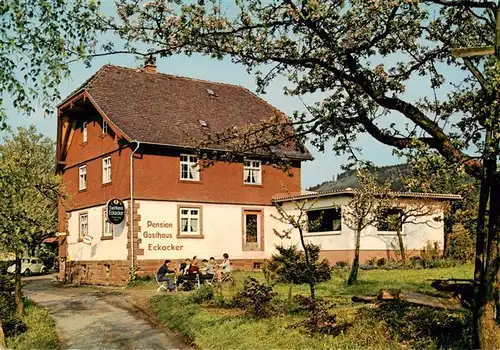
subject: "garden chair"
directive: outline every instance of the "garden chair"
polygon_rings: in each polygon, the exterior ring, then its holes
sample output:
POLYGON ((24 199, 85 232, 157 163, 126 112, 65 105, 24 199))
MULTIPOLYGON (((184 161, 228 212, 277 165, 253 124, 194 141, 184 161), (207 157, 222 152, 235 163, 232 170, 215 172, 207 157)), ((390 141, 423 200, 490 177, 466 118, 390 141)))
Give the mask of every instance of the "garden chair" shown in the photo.
MULTIPOLYGON (((157 292, 158 293, 162 290, 168 291, 168 282, 166 281, 159 281, 158 278, 157 274, 155 272, 155 279, 158 285, 157 292)), ((175 291, 178 291, 176 282, 176 278, 175 274, 171 274, 173 275, 169 275, 166 277, 171 277, 174 285, 175 287, 175 291)))

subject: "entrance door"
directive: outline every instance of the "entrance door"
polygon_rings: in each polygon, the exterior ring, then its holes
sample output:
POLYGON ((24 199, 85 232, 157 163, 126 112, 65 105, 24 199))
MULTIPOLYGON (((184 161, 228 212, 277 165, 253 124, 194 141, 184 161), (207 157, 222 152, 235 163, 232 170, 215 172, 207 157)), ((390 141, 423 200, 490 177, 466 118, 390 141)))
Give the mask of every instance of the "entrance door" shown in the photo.
POLYGON ((249 211, 245 210, 243 214, 243 246, 244 250, 262 250, 262 234, 261 236, 262 228, 262 211, 249 211))

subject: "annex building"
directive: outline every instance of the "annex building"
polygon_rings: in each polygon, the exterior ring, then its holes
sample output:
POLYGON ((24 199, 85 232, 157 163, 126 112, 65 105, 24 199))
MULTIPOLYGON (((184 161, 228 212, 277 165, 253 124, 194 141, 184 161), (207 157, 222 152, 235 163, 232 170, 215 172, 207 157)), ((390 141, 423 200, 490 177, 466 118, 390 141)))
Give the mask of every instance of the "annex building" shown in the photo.
MULTIPOLYGON (((309 210, 307 219, 324 221, 319 229, 307 233, 306 239, 322 246, 322 254, 333 263, 351 258, 354 247, 354 236, 344 223, 343 209, 350 195, 349 191, 336 193, 308 193, 301 191, 301 162, 313 159, 307 149, 297 144, 278 146, 273 152, 290 161, 291 167, 287 173, 274 166, 272 156, 263 152, 250 154, 236 162, 216 161, 207 168, 201 167, 196 150, 196 142, 231 127, 254 125, 282 113, 243 87, 157 73, 154 66, 136 69, 105 65, 58 105, 57 142, 57 171, 62 177, 63 187, 68 198, 59 204, 58 232, 60 280, 65 282, 112 285, 126 285, 132 266, 138 276, 154 273, 165 258, 174 261, 192 257, 221 259, 223 253, 228 253, 235 269, 255 269, 275 251, 275 244, 297 243, 298 239, 296 232, 288 239, 281 239, 274 233, 288 228, 274 218, 278 213, 271 201, 279 202, 286 210, 293 211, 292 201, 319 198, 309 210), (108 219, 106 203, 113 198, 121 199, 125 206, 125 220, 115 226, 108 219), (285 188, 296 196, 280 195, 285 188)), ((379 232, 371 227, 362 243, 362 258, 385 256, 392 248, 387 242, 394 239, 394 232, 379 232)), ((443 242, 443 225, 432 227, 420 225, 418 229, 405 225, 409 249, 420 249, 429 240, 443 242)), ((425 196, 429 202, 456 199, 446 195, 425 196)), ((400 194, 401 199, 415 195, 400 194)), ((226 149, 207 149, 222 152, 226 149)))

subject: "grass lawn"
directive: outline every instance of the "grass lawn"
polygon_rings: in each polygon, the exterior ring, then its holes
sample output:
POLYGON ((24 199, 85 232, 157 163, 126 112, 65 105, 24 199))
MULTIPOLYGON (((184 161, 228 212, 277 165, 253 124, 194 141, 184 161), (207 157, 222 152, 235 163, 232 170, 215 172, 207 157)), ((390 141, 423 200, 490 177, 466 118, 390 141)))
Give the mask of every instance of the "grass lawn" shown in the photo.
POLYGON ((7 348, 12 349, 56 349, 59 347, 59 343, 55 328, 54 322, 47 311, 28 301, 25 305, 25 313, 22 319, 27 328, 25 332, 17 335, 6 338, 6 342, 7 348))
MULTIPOLYGON (((276 285, 274 289, 279 295, 272 301, 276 313, 268 319, 257 319, 249 317, 242 309, 217 307, 217 302, 205 302, 200 304, 195 300, 196 292, 157 295, 151 298, 150 303, 160 322, 182 333, 199 348, 209 349, 273 349, 277 348, 298 349, 310 348, 321 349, 341 349, 362 348, 383 349, 420 348, 424 349, 443 348, 470 348, 470 316, 469 312, 443 310, 412 306, 398 302, 385 303, 378 307, 353 303, 350 299, 352 295, 369 294, 377 294, 380 289, 396 289, 416 291, 431 291, 430 282, 426 279, 439 278, 468 278, 472 276, 473 267, 469 265, 450 268, 408 270, 382 270, 360 271, 359 284, 352 286, 346 286, 347 270, 335 270, 331 280, 317 286, 317 296, 331 302, 330 313, 337 316, 337 323, 345 326, 339 335, 311 334, 301 327, 292 327, 298 322, 307 318, 307 312, 300 308, 296 302, 287 302, 288 285, 276 285)), ((243 281, 248 274, 264 281, 262 273, 235 272, 236 285, 223 288, 222 297, 227 300, 242 288, 243 281)), ((308 289, 307 285, 294 286, 293 294, 307 295, 308 289)))

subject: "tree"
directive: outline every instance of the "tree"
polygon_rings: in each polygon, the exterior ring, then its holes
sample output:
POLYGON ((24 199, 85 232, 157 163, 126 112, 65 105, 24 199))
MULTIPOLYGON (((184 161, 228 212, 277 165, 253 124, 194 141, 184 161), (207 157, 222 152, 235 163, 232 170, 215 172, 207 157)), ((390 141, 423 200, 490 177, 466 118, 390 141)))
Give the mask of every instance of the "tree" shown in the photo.
MULTIPOLYGON (((271 259, 268 263, 268 270, 276 274, 278 281, 289 283, 288 298, 291 301, 292 293, 293 284, 299 284, 308 283, 310 278, 308 275, 308 266, 305 260, 305 255, 303 251, 298 250, 296 245, 291 245, 287 247, 280 245, 276 247, 277 253, 273 255, 271 259)), ((317 283, 328 281, 331 277, 331 268, 326 258, 319 262, 319 257, 320 247, 309 243, 305 245, 308 251, 310 262, 313 266, 312 270, 313 274, 313 280, 317 283)))
MULTIPOLYGON (((323 260, 322 262, 318 263, 320 247, 305 242, 304 236, 304 232, 310 229, 308 220, 307 213, 314 205, 316 201, 300 200, 291 199, 291 208, 284 208, 281 203, 273 201, 272 203, 279 215, 271 215, 274 219, 288 226, 280 232, 273 228, 274 232, 279 238, 291 238, 292 232, 297 231, 304 256, 303 261, 299 266, 295 266, 294 272, 288 271, 286 277, 283 273, 281 276, 287 278, 289 282, 296 283, 306 283, 309 285, 311 302, 314 308, 316 298, 315 295, 315 285, 320 282, 326 280, 326 274, 331 272, 327 261, 323 260)), ((297 254, 289 254, 292 256, 288 258, 281 256, 290 262, 290 258, 294 256, 301 260, 300 253, 297 254)), ((293 250, 286 253, 293 253, 293 250)), ((287 191, 290 197, 292 195, 287 191)), ((289 292, 291 296, 291 288, 289 292)), ((278 272, 282 269, 278 269, 278 272)))
POLYGON ((359 262, 361 237, 362 231, 368 227, 377 223, 379 219, 378 213, 386 210, 390 208, 390 183, 388 182, 383 186, 378 186, 376 175, 367 171, 359 168, 356 172, 357 179, 359 184, 359 188, 355 190, 352 198, 345 207, 344 221, 347 227, 354 231, 355 235, 355 252, 353 261, 347 284, 351 285, 357 282, 359 267, 359 262))
POLYGON ((22 315, 23 307, 21 295, 21 262, 22 254, 27 252, 40 243, 45 238, 54 234, 57 229, 57 204, 62 192, 59 185, 59 177, 55 175, 55 146, 53 141, 37 133, 35 127, 26 128, 19 128, 16 134, 12 133, 4 139, 4 143, 0 145, 0 246, 5 250, 15 254, 15 297, 18 313, 22 315))
POLYGON ((63 78, 67 77, 70 72, 68 64, 72 61, 78 59, 83 59, 94 51, 96 33, 101 26, 99 18, 99 3, 95 0, 76 0, 72 1, 48 0, 5 0, 0 3, 0 64, 2 68, 0 72, 0 94, 3 98, 0 102, 0 129, 6 128, 4 98, 10 97, 15 108, 27 113, 34 112, 36 105, 32 103, 38 98, 46 113, 52 113, 53 102, 59 100, 58 87, 63 78))
POLYGON ((430 227, 435 227, 442 219, 439 214, 446 211, 447 207, 446 203, 441 203, 437 204, 418 198, 413 198, 411 199, 399 200, 397 204, 391 207, 392 215, 387 215, 382 218, 379 218, 379 224, 382 223, 390 227, 389 231, 395 231, 397 238, 397 244, 402 262, 406 262, 406 251, 403 236, 403 228, 405 224, 420 225, 426 225, 430 227))
POLYGON ((271 133, 272 137, 257 137, 259 126, 250 131, 248 138, 236 131, 226 130, 225 135, 234 139, 251 140, 244 148, 254 151, 258 146, 271 148, 290 138, 312 135, 312 143, 322 150, 326 142, 333 139, 334 151, 357 155, 354 143, 358 134, 367 133, 380 142, 398 149, 422 149, 439 152, 449 164, 460 165, 467 173, 482 182, 477 221, 475 278, 477 287, 474 308, 474 347, 500 348, 500 329, 494 318, 499 292, 499 270, 500 202, 493 200, 500 197, 500 173, 497 164, 500 148, 499 98, 500 82, 500 2, 491 0, 423 0, 419 1, 313 0, 235 0, 236 11, 228 11, 216 0, 185 4, 175 1, 153 1, 144 6, 133 0, 121 0, 118 5, 119 21, 110 24, 132 47, 144 42, 152 46, 150 53, 166 56, 181 52, 189 54, 197 52, 220 59, 226 56, 256 72, 260 92, 279 74, 286 76, 290 83, 284 92, 298 96, 319 92, 328 93, 322 101, 308 108, 307 113, 296 114, 293 123, 276 117, 274 125, 261 125, 261 129, 284 131, 288 125, 296 126, 297 133, 271 133), (459 59, 452 55, 452 48, 482 46, 485 53, 495 52, 496 56, 465 56, 459 59))

